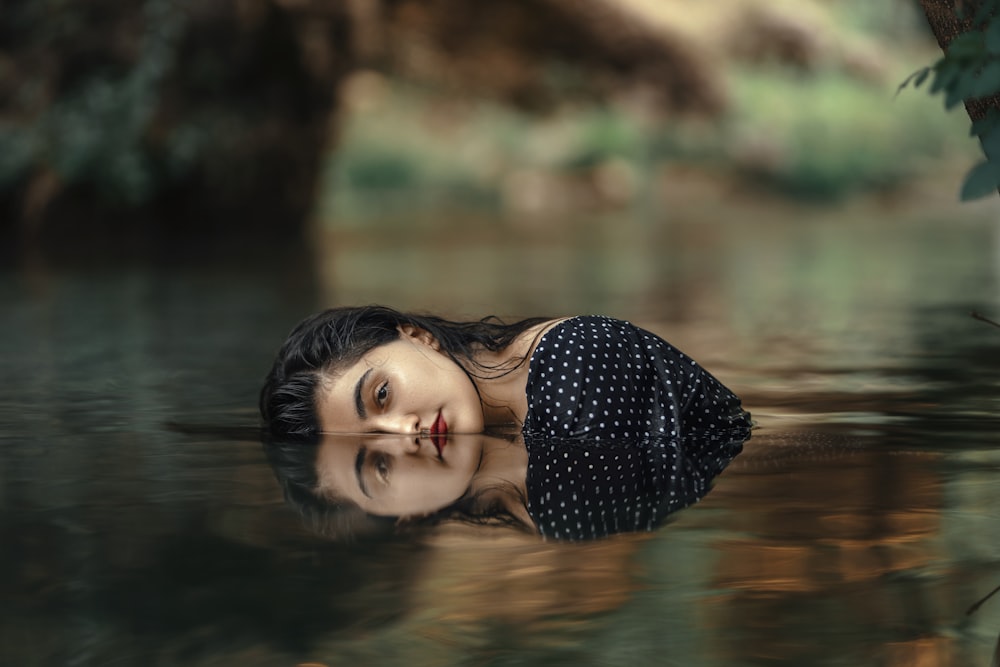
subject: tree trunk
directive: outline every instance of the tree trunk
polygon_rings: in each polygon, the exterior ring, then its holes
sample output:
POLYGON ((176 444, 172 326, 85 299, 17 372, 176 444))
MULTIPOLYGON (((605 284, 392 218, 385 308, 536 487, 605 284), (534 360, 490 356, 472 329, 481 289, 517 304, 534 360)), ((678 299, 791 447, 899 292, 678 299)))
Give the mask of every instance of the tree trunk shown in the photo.
MULTIPOLYGON (((929 24, 942 50, 946 52, 953 39, 971 29, 971 20, 959 17, 955 0, 921 0, 921 4, 929 24)), ((974 122, 983 118, 989 109, 1000 109, 1000 95, 965 101, 965 107, 970 118, 974 122)), ((958 0, 964 17, 976 16, 984 4, 983 0, 958 0)), ((992 162, 1000 163, 1000 155, 991 155, 986 145, 980 142, 986 157, 992 162)))

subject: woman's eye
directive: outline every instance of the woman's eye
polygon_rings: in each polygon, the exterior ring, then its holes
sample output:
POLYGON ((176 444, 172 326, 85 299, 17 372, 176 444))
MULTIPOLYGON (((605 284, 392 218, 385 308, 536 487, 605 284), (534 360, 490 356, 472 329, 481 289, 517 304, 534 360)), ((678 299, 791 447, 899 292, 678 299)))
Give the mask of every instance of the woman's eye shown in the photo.
POLYGON ((379 405, 384 405, 388 397, 389 393, 389 389, 388 382, 385 382, 377 389, 376 394, 376 400, 379 405))
POLYGON ((387 461, 384 457, 379 457, 375 460, 374 467, 375 471, 379 479, 384 483, 388 482, 389 469, 389 465, 387 461))

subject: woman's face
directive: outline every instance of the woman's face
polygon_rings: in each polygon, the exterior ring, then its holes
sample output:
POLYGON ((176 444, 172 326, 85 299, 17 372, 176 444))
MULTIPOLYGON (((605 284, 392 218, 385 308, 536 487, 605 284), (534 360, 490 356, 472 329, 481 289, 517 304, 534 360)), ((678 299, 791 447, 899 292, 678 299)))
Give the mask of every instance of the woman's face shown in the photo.
POLYGON ((455 502, 468 490, 481 462, 483 449, 482 437, 474 435, 458 436, 437 443, 430 438, 389 434, 369 435, 326 434, 317 456, 317 470, 320 492, 352 502, 366 512, 374 515, 405 517, 430 514, 455 502))
POLYGON ((485 426, 481 401, 472 380, 460 366, 440 350, 436 341, 426 331, 401 327, 399 339, 371 350, 333 379, 324 379, 317 391, 317 410, 320 427, 324 433, 373 433, 424 434, 430 436, 434 443, 443 443, 449 433, 480 433, 485 426))

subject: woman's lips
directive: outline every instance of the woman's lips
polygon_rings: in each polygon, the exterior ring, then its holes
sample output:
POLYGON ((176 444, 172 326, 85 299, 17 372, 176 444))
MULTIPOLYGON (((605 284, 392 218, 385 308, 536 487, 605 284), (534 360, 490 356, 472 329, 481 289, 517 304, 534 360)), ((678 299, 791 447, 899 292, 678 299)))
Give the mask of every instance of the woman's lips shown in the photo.
POLYGON ((443 418, 443 414, 439 411, 437 418, 430 428, 430 437, 433 443, 438 450, 440 456, 447 442, 447 424, 443 418))

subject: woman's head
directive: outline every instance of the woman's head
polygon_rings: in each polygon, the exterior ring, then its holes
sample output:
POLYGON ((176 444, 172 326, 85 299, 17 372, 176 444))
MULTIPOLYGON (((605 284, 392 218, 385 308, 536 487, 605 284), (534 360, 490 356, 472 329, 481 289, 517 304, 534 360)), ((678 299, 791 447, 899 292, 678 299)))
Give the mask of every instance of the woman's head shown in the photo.
POLYGON ((287 498, 309 517, 358 513, 360 507, 381 515, 420 516, 432 510, 433 516, 498 517, 506 506, 496 493, 469 493, 472 474, 468 471, 475 451, 462 449, 449 440, 458 433, 483 431, 483 409, 475 378, 496 378, 523 362, 517 359, 490 367, 477 360, 480 352, 504 350, 522 332, 545 319, 539 318, 505 324, 490 318, 472 322, 454 322, 431 316, 406 314, 381 306, 330 309, 301 321, 282 345, 261 393, 260 408, 265 424, 265 448, 287 498), (347 491, 359 468, 377 476, 365 478, 370 493, 378 481, 379 469, 358 456, 359 448, 341 440, 337 449, 328 455, 321 436, 328 432, 373 432, 423 434, 414 447, 415 453, 438 456, 439 462, 410 459, 394 480, 418 480, 421 484, 407 484, 407 490, 425 486, 438 495, 416 500, 408 494, 404 502, 368 507, 373 498, 355 498, 347 491))
MULTIPOLYGON (((305 436, 328 430, 320 400, 334 389, 346 391, 334 395, 342 399, 337 416, 366 416, 368 406, 363 401, 382 401, 378 391, 383 385, 375 385, 373 394, 356 394, 360 375, 386 361, 384 354, 365 359, 369 353, 398 341, 421 345, 424 360, 433 363, 455 387, 462 382, 453 371, 460 371, 468 380, 467 389, 477 392, 473 377, 481 377, 480 371, 495 374, 497 370, 481 367, 475 360, 477 352, 502 350, 527 328, 545 320, 539 317, 507 325, 490 318, 471 322, 454 322, 431 316, 407 314, 380 305, 330 309, 305 319, 291 333, 281 347, 261 394, 260 409, 269 433, 282 436, 305 436), (352 374, 349 382, 334 387, 349 369, 362 371, 352 374)), ((433 406, 424 406, 426 414, 419 414, 418 427, 431 431, 434 421, 433 406)), ((475 425, 462 418, 462 428, 469 428, 475 425)), ((330 418, 331 426, 339 430, 338 420, 330 418)), ((397 346, 399 350, 414 352, 415 348, 397 346)), ((360 430, 387 430, 377 426, 360 430)), ((407 359, 418 360, 417 356, 410 354, 407 359)), ((410 432, 393 428, 391 432, 410 432)), ((428 377, 436 385, 438 380, 428 377)), ((433 399, 433 393, 424 398, 433 399)))
POLYGON ((390 434, 327 434, 311 437, 277 438, 265 433, 263 442, 266 454, 287 500, 316 530, 332 536, 348 536, 388 527, 386 523, 405 518, 408 525, 430 525, 446 519, 475 523, 497 523, 527 527, 510 512, 510 506, 525 502, 518 485, 499 482, 494 476, 480 477, 489 449, 518 446, 510 435, 473 434, 453 437, 440 449, 429 439, 390 434))
POLYGON ((426 435, 434 445, 442 449, 450 433, 481 433, 485 423, 482 403, 475 381, 459 362, 442 351, 436 340, 426 331, 405 324, 399 328, 399 338, 369 350, 354 362, 333 372, 323 372, 314 395, 318 422, 323 433, 382 433, 426 435))
POLYGON ((359 359, 371 349, 398 339, 401 314, 385 307, 330 309, 306 318, 296 326, 283 343, 262 390, 260 398, 260 410, 268 430, 275 435, 306 436, 317 434, 320 430, 315 404, 316 393, 324 374, 331 374, 359 359))

